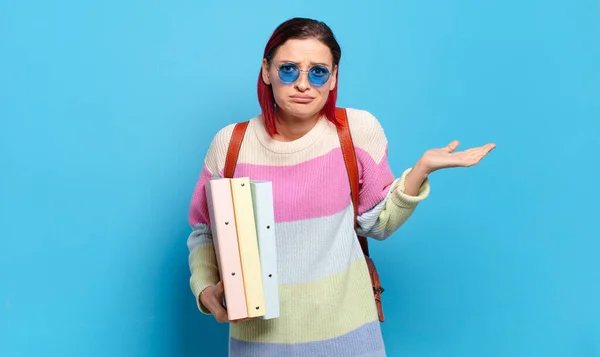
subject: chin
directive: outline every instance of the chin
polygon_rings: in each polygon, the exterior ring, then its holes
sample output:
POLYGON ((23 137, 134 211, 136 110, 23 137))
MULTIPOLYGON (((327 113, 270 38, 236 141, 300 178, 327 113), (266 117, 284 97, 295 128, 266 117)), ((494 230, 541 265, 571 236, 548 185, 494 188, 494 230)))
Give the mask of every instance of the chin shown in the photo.
POLYGON ((300 104, 302 103, 290 103, 285 110, 292 115, 299 118, 311 118, 318 115, 323 106, 316 103, 300 104))

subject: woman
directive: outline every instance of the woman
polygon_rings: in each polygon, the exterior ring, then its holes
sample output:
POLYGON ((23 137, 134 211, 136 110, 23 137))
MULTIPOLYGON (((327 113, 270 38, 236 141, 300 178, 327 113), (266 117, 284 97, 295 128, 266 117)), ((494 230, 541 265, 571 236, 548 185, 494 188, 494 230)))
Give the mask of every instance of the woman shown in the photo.
MULTIPOLYGON (((354 218, 347 173, 340 149, 335 116, 338 70, 341 54, 340 47, 328 26, 315 20, 296 18, 280 24, 267 43, 258 82, 258 97, 262 110, 261 115, 251 119, 240 151, 235 176, 272 181, 274 189, 281 309, 280 317, 269 320, 257 318, 233 322, 230 326, 230 356, 283 356, 287 357, 334 356, 386 356, 368 269, 354 230, 354 218)), ((386 239, 402 225, 429 192, 428 175, 441 168, 475 165, 494 148, 493 144, 454 153, 459 142, 454 141, 445 147, 426 151, 413 167, 406 170, 395 179, 387 162, 387 139, 379 123, 368 111, 347 108, 347 116, 358 160, 360 184, 357 233, 379 240, 386 239)), ((220 323, 228 320, 222 303, 223 291, 216 264, 204 187, 211 177, 223 175, 226 153, 233 130, 233 123, 219 131, 211 144, 191 202, 189 218, 193 231, 188 240, 190 252, 191 287, 201 312, 213 315, 220 323)))

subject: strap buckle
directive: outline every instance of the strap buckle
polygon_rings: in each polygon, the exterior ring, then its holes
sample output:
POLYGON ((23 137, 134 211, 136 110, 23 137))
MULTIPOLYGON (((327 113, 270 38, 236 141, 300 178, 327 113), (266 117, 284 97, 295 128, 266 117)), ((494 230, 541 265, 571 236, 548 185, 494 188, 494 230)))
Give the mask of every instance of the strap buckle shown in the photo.
POLYGON ((373 291, 376 295, 378 293, 381 294, 386 290, 381 286, 377 287, 373 287, 373 291))

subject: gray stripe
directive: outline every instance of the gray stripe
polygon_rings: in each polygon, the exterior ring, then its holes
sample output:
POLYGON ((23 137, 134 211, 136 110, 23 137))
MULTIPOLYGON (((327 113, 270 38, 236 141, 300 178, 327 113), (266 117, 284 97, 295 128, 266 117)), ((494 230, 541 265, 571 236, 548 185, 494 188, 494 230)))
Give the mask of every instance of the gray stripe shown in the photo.
POLYGON ((290 284, 303 283, 320 280, 345 270, 355 261, 363 256, 362 251, 356 237, 353 227, 353 209, 351 205, 343 211, 334 215, 312 219, 292 222, 278 223, 274 226, 277 239, 278 278, 280 284, 290 284))
POLYGON ((391 185, 386 195, 386 197, 370 210, 363 213, 357 219, 357 223, 358 227, 357 231, 359 235, 369 237, 380 240, 383 240, 389 237, 393 232, 387 232, 378 224, 379 216, 386 204, 387 199, 388 200, 393 188, 396 185, 391 185))
POLYGON ((193 231, 191 233, 188 237, 187 241, 187 245, 190 253, 196 248, 203 245, 211 245, 213 244, 211 231, 208 225, 202 224, 197 224, 192 227, 193 231))
POLYGON ((231 338, 229 346, 229 357, 259 357, 274 356, 297 357, 329 357, 333 356, 354 357, 386 357, 385 349, 381 333, 379 321, 376 321, 365 325, 349 333, 342 336, 326 340, 315 342, 289 344, 277 343, 270 343, 246 342, 231 338))
MULTIPOLYGON (((288 284, 303 283, 320 280, 344 271, 355 261, 363 256, 353 228, 353 209, 351 205, 342 211, 330 216, 292 222, 278 223, 274 226, 277 239, 278 278, 280 284, 288 284)), ((213 244, 210 226, 203 224, 196 224, 187 241, 190 254, 196 247, 213 244)))

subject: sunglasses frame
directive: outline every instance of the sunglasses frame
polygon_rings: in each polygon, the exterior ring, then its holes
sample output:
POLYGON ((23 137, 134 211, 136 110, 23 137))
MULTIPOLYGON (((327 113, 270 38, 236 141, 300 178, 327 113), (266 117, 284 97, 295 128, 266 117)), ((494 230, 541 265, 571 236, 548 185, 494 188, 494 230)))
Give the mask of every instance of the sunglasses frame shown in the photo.
POLYGON ((308 79, 311 84, 316 87, 321 87, 328 83, 332 75, 333 71, 334 70, 330 70, 329 67, 322 64, 316 64, 312 66, 307 70, 301 69, 299 65, 293 62, 283 62, 275 67, 277 70, 279 79, 282 83, 289 84, 295 83, 300 77, 303 72, 307 74, 308 79), (299 72, 297 77, 292 81, 285 81, 282 77, 281 68, 286 65, 290 65, 296 67, 297 71, 299 72), (310 73, 314 68, 318 68, 327 70, 327 79, 322 83, 316 83, 311 80, 310 73))

